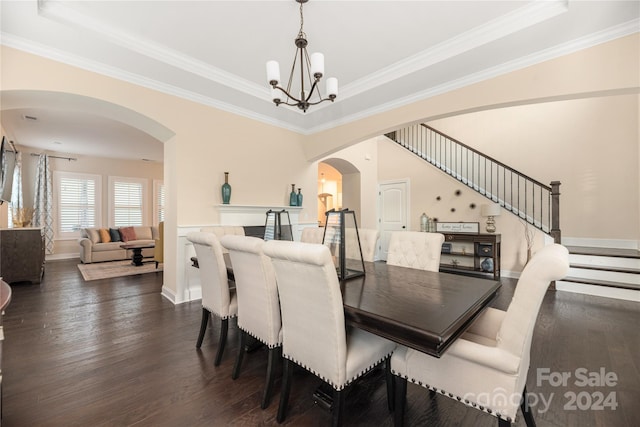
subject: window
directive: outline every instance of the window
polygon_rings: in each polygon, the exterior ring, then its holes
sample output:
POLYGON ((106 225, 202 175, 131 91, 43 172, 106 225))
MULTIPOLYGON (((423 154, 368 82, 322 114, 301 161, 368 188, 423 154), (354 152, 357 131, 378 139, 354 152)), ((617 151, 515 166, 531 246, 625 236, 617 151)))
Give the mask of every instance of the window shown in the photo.
POLYGON ((54 171, 54 184, 56 196, 55 206, 56 210, 56 237, 61 238, 74 238, 79 237, 81 228, 90 227, 97 227, 101 225, 101 189, 102 183, 100 175, 96 175, 54 171))
POLYGON ((165 197, 165 188, 162 180, 153 180, 153 188, 154 193, 153 198, 153 224, 156 225, 160 222, 164 221, 165 197))
POLYGON ((110 226, 118 227, 129 226, 139 226, 143 224, 147 218, 146 213, 147 180, 136 178, 114 177, 109 177, 110 226))

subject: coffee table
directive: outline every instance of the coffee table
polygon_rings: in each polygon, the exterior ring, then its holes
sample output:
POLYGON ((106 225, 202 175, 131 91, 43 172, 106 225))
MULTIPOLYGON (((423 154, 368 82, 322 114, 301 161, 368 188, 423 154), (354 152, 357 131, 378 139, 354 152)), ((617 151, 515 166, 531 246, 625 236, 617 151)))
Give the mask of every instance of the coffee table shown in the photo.
POLYGON ((142 249, 151 248, 155 248, 155 243, 127 243, 120 245, 121 248, 129 250, 132 250, 132 255, 131 257, 132 261, 132 265, 137 266, 142 266, 143 262, 142 249))

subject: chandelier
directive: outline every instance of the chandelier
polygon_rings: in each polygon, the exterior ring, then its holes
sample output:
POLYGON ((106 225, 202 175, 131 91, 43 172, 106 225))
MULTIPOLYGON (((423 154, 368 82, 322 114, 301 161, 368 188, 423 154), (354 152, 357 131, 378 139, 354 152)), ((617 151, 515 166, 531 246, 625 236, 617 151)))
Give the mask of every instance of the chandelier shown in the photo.
POLYGON ((271 86, 271 97, 276 106, 281 104, 297 107, 304 112, 312 105, 316 105, 326 101, 334 101, 338 93, 338 81, 334 77, 326 79, 326 88, 327 98, 322 98, 318 85, 324 73, 324 55, 320 53, 313 53, 310 57, 306 48, 308 43, 303 28, 303 4, 309 0, 294 0, 300 4, 300 30, 295 40, 296 50, 289 78, 286 89, 280 86, 280 70, 278 61, 271 60, 266 63, 268 81, 271 86), (299 69, 300 91, 298 98, 292 94, 292 83, 296 74, 297 64, 299 69))

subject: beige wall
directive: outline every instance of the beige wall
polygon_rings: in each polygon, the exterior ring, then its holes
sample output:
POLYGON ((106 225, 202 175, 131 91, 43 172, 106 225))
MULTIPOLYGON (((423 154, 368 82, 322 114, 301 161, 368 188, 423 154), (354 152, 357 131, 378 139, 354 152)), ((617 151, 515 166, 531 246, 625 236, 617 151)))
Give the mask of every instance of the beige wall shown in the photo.
MULTIPOLYGON (((66 153, 46 152, 51 155, 77 158, 76 162, 54 158, 50 158, 50 167, 53 179, 55 171, 93 174, 101 176, 102 186, 101 190, 102 198, 101 224, 97 225, 104 227, 112 226, 108 221, 109 217, 108 188, 109 176, 137 178, 147 179, 147 193, 146 202, 148 209, 143 220, 147 224, 152 224, 153 202, 153 180, 163 180, 163 163, 92 157, 88 156, 70 155, 66 153)), ((34 150, 18 145, 17 149, 22 153, 23 165, 23 195, 26 207, 33 207, 36 171, 38 158, 30 155, 34 150)), ((79 252, 79 247, 76 239, 70 239, 62 240, 56 239, 52 258, 78 256, 79 252)))
POLYGON ((546 184, 556 180, 561 181, 561 229, 564 237, 639 240, 640 236, 638 225, 640 197, 638 161, 638 130, 639 122, 638 95, 624 95, 544 103, 479 112, 430 122, 431 126, 546 184))
MULTIPOLYGON (((177 259, 178 227, 215 224, 219 217, 215 206, 221 203, 220 190, 225 171, 230 171, 230 182, 233 188, 231 203, 258 205, 285 205, 290 184, 294 183, 305 192, 316 188, 317 172, 306 159, 301 144, 301 135, 206 106, 32 55, 3 46, 1 51, 2 61, 2 90, 41 90, 77 94, 105 101, 131 109, 169 128, 176 135, 165 143, 165 166, 164 177, 167 193, 167 208, 165 226, 165 258, 176 262, 165 262, 164 287, 180 300, 185 284, 177 277, 178 263, 183 261, 177 259)), ((317 208, 313 197, 307 197, 300 220, 315 221, 317 208)))
MULTIPOLYGON (((113 103, 133 110, 169 128, 176 135, 165 143, 165 164, 164 177, 167 190, 166 259, 175 259, 175 265, 167 261, 165 267, 165 288, 179 295, 182 290, 176 267, 182 260, 177 259, 178 227, 216 223, 218 216, 216 205, 220 203, 220 189, 224 171, 230 171, 230 182, 233 188, 232 204, 285 204, 290 184, 295 183, 307 196, 300 220, 315 221, 318 203, 308 193, 317 186, 316 161, 340 150, 408 123, 505 106, 553 100, 591 97, 605 94, 638 93, 640 74, 639 64, 640 34, 636 34, 547 62, 329 130, 305 137, 301 135, 206 106, 5 47, 1 48, 1 86, 3 90, 42 90, 78 94, 113 103)), ((375 206, 377 183, 377 179, 363 183, 361 206, 375 206)), ((371 224, 372 211, 363 209, 362 224, 371 224)))
POLYGON ((423 122, 440 118, 495 108, 564 99, 587 98, 607 94, 638 93, 640 85, 640 32, 632 35, 542 63, 440 95, 311 135, 304 140, 306 156, 311 159, 321 158, 360 141, 383 134, 406 124, 423 122))
MULTIPOLYGON (((420 231, 420 215, 424 212, 431 218, 436 218, 440 221, 453 222, 479 222, 481 232, 485 232, 486 218, 480 216, 480 206, 489 202, 485 197, 480 195, 446 174, 386 138, 380 138, 378 145, 378 178, 380 182, 407 178, 410 182, 409 203, 410 230, 420 231), (460 190, 460 195, 456 195, 456 190, 460 190)), ((501 259, 503 272, 520 272, 526 260, 526 243, 524 237, 525 225, 515 216, 504 212, 496 220, 496 233, 501 234, 502 244, 502 255, 501 259)), ((536 233, 535 248, 543 245, 543 233, 536 233)))

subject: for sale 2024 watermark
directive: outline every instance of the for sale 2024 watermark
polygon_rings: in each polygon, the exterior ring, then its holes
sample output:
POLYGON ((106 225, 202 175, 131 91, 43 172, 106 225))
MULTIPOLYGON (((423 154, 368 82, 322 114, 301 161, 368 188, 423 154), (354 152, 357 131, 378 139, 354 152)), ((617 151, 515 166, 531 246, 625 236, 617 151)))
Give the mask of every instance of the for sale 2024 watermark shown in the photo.
MULTIPOLYGON (((536 374, 536 383, 537 387, 550 386, 556 388, 565 388, 570 387, 574 390, 569 390, 563 393, 564 410, 592 410, 599 411, 616 409, 618 405, 616 392, 614 388, 618 382, 617 374, 602 367, 597 371, 591 371, 586 368, 582 367, 571 371, 552 371, 548 368, 538 368, 536 374), (580 390, 575 391, 576 387, 580 390)), ((538 412, 546 412, 557 393, 553 392, 544 397, 542 392, 539 396, 535 394, 527 397, 529 407, 538 407, 538 412), (535 405, 540 402, 543 405, 535 405)))

